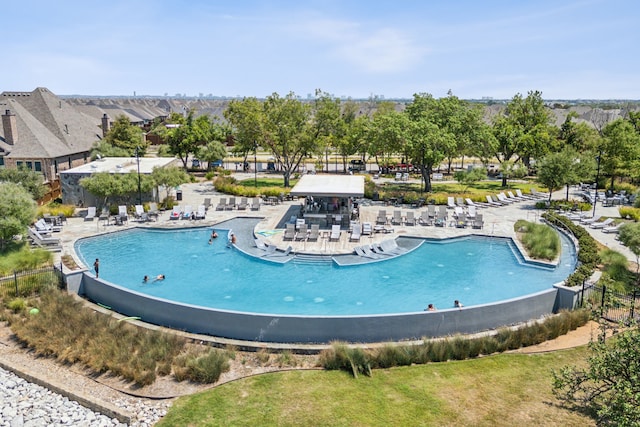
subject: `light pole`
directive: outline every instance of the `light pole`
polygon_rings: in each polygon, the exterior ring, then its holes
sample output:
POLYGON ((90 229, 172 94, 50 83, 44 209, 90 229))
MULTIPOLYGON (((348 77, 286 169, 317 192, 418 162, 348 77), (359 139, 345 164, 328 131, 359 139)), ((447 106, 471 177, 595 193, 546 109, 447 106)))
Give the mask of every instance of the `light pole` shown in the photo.
POLYGON ((137 164, 137 168, 138 188, 138 201, 140 205, 142 205, 141 184, 140 167, 139 148, 140 147, 136 146, 135 152, 137 164))
POLYGON ((597 193, 599 177, 600 170, 601 152, 600 152, 598 156, 596 158, 597 162, 597 166, 596 179, 594 187, 595 187, 595 192, 593 204, 593 210, 592 217, 595 218, 596 207, 597 199, 597 193))
POLYGON ((325 149, 325 159, 326 173, 329 173, 328 164, 328 152, 329 150, 328 145, 325 149))
POLYGON ((257 188, 257 146, 258 146, 256 141, 254 141, 254 187, 257 188))

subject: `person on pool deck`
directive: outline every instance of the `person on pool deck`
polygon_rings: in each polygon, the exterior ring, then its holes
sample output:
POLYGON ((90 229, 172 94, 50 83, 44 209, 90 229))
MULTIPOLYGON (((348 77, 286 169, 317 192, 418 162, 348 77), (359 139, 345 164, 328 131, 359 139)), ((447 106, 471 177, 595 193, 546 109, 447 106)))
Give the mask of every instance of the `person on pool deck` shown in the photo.
POLYGON ((236 237, 234 233, 231 233, 229 237, 229 241, 228 242, 227 247, 231 247, 231 246, 236 244, 236 237))
POLYGON ((208 243, 211 244, 212 244, 213 239, 217 238, 218 236, 218 235, 215 230, 213 230, 208 243))
POLYGON ((457 308, 462 308, 463 306, 463 305, 459 300, 455 300, 454 303, 454 307, 457 308))
POLYGON ((436 311, 436 310, 435 306, 431 303, 427 305, 429 306, 424 310, 427 311, 436 311))
POLYGON ((153 282, 163 280, 165 279, 165 275, 161 274, 161 275, 156 276, 153 281, 153 282))

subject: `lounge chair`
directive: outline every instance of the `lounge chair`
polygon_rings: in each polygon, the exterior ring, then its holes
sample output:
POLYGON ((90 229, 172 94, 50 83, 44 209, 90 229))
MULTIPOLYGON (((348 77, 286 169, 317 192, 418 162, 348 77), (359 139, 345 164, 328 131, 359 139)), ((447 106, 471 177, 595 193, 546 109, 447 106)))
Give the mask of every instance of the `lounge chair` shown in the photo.
POLYGON ((180 206, 174 206, 170 214, 169 220, 177 220, 182 218, 182 211, 180 206))
POLYGON ((306 223, 302 223, 298 228, 298 230, 295 236, 295 240, 301 241, 307 239, 308 231, 307 225, 306 223))
POLYGON ((454 207, 454 212, 453 214, 454 218, 459 218, 459 217, 464 215, 464 212, 462 208, 463 207, 457 206, 454 207))
POLYGON ((612 218, 608 218, 601 222, 596 222, 590 225, 591 228, 596 229, 602 229, 609 226, 615 220, 612 218))
POLYGON ((471 224, 472 228, 477 229, 482 229, 484 224, 483 217, 483 215, 481 214, 477 214, 471 224))
POLYGON ((283 237, 283 240, 294 240, 296 232, 295 228, 295 224, 291 223, 287 223, 286 226, 283 237))
POLYGON ((520 189, 516 189, 516 195, 521 198, 528 200, 534 200, 538 198, 531 196, 533 195, 524 195, 520 189))
POLYGON ((395 175, 395 181, 400 181, 402 180, 402 176, 403 176, 401 172, 397 172, 395 175))
POLYGON ((307 238, 308 241, 317 241, 319 237, 319 224, 312 224, 310 230, 309 229, 309 234, 307 238))
POLYGON ((266 246, 264 250, 265 250, 265 254, 261 254, 261 256, 266 257, 274 255, 276 253, 277 247, 274 245, 270 245, 272 246, 266 246))
POLYGON ((372 235, 373 231, 373 228, 372 223, 368 222, 364 222, 363 224, 362 222, 362 235, 372 235))
POLYGON ((363 249, 365 247, 357 246, 353 248, 355 249, 354 250, 357 255, 361 257, 369 258, 373 259, 377 259, 378 257, 377 255, 373 254, 373 256, 367 254, 363 249))
POLYGON ((254 197, 252 202, 250 208, 252 211, 256 211, 260 209, 260 198, 256 197, 254 197))
POLYGON ((61 240, 58 238, 44 236, 40 233, 34 228, 28 227, 28 235, 30 243, 34 246, 36 246, 52 251, 58 252, 62 250, 61 240))
POLYGON ((427 205, 427 213, 429 218, 434 219, 435 219, 436 215, 436 211, 435 206, 436 205, 431 204, 427 205))
POLYGON ((376 259, 377 259, 381 258, 380 254, 375 253, 371 248, 370 246, 366 245, 360 247, 362 251, 367 258, 376 259))
POLYGON ((395 210, 393 213, 392 220, 391 218, 391 223, 395 225, 401 225, 402 223, 402 214, 400 210, 395 210))
POLYGON ((224 198, 223 196, 222 199, 221 197, 217 206, 216 205, 216 210, 219 211, 225 210, 226 205, 227 205, 225 196, 224 198))
POLYGON ((204 204, 200 205, 199 205, 195 214, 195 219, 205 219, 206 215, 206 208, 204 204))
POLYGON ((157 205, 155 202, 151 202, 150 204, 149 202, 149 210, 147 213, 149 217, 154 217, 157 219, 159 215, 159 213, 157 205))
POLYGON ((266 251, 268 247, 263 241, 258 238, 255 238, 254 240, 255 246, 259 249, 266 251))
POLYGON ((212 206, 211 202, 211 198, 205 198, 204 200, 204 204, 205 210, 207 210, 212 206))
POLYGON ((534 188, 531 188, 530 190, 530 194, 534 197, 538 199, 546 199, 548 198, 548 194, 543 193, 539 192, 534 188))
POLYGON ((499 193, 497 195, 498 200, 504 204, 511 204, 515 202, 514 200, 509 200, 503 192, 499 193))
POLYGON ((359 241, 361 236, 362 230, 362 225, 358 223, 359 224, 354 224, 353 229, 351 235, 349 239, 351 241, 359 241))
POLYGON ((610 226, 602 228, 601 231, 605 233, 612 233, 616 234, 619 233, 621 226, 622 226, 626 223, 622 222, 612 226, 610 226))
POLYGON ((467 224, 466 214, 465 213, 461 213, 461 214, 457 216, 455 224, 457 228, 466 228, 467 224))
POLYGON ((466 206, 465 205, 464 201, 462 197, 456 197, 456 205, 462 207, 466 206))
POLYGON ((502 206, 503 206, 503 204, 497 202, 492 199, 491 195, 486 195, 487 202, 489 206, 497 207, 502 206))
POLYGON ((88 207, 87 214, 84 218, 85 221, 92 221, 96 216, 96 207, 94 206, 90 206, 92 207, 88 207))
POLYGON ((282 253, 277 253, 279 252, 275 251, 264 256, 277 257, 285 257, 289 255, 293 250, 292 246, 288 246, 282 253))
POLYGON ((588 218, 582 217, 579 220, 580 224, 591 224, 596 222, 600 220, 601 216, 599 215, 597 216, 588 218))
POLYGON ((53 232, 57 232, 61 231, 62 227, 61 226, 53 225, 48 223, 43 219, 42 218, 37 221, 36 221, 34 225, 36 229, 38 232, 47 234, 53 232))
POLYGON ((119 223, 124 223, 128 222, 128 216, 127 209, 126 205, 119 205, 118 208, 118 213, 117 222, 119 219, 119 223))
POLYGON ((142 222, 148 220, 148 215, 146 214, 142 205, 135 205, 135 217, 138 221, 142 222))
POLYGON ((456 207, 455 201, 454 197, 450 197, 452 196, 448 197, 447 206, 448 208, 452 208, 452 209, 456 207))
POLYGON ((248 206, 248 202, 246 197, 242 197, 240 201, 237 206, 237 209, 240 210, 246 210, 247 206, 248 206))
POLYGON ((192 206, 190 205, 186 205, 183 212, 182 217, 182 219, 187 219, 187 220, 191 219, 195 219, 195 215, 194 215, 192 206))
POLYGON ((330 234, 330 241, 339 241, 340 239, 341 234, 340 225, 337 224, 332 226, 330 234))
POLYGON ((426 225, 431 225, 433 221, 429 214, 427 210, 425 210, 424 212, 423 210, 418 220, 418 221, 421 225, 428 226, 426 225))
POLYGON ((527 199, 520 197, 514 195, 513 192, 509 191, 507 191, 507 193, 508 199, 518 201, 523 201, 527 199))
POLYGON ((410 226, 415 226, 416 224, 416 220, 413 211, 409 211, 406 213, 405 224, 405 225, 410 226))
POLYGON ((469 219, 473 219, 475 218, 477 214, 476 207, 474 206, 468 206, 467 209, 467 218, 469 219))
POLYGON ((395 255, 399 255, 405 253, 406 249, 399 247, 394 239, 391 239, 380 242, 379 246, 381 250, 382 248, 383 253, 395 255))
POLYGON ((231 210, 235 209, 236 205, 236 202, 235 197, 230 197, 228 202, 225 206, 224 210, 231 210))
POLYGON ((376 219, 376 224, 379 225, 383 225, 387 223, 387 221, 386 210, 379 210, 378 213, 378 215, 376 219))

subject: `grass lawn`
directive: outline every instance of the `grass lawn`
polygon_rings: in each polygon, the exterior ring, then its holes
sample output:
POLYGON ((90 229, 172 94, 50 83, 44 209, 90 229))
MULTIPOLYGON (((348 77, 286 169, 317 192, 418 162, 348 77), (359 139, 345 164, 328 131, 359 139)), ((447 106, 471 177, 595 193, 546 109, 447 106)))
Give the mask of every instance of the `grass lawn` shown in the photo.
POLYGON ((371 378, 361 376, 355 379, 343 371, 292 371, 261 375, 225 384, 203 393, 178 399, 157 426, 257 425, 264 426, 439 426, 447 425, 500 426, 526 425, 547 426, 581 426, 596 425, 592 420, 580 414, 560 407, 552 394, 551 369, 584 360, 587 350, 582 348, 535 355, 505 354, 465 361, 441 363, 374 371, 371 378))

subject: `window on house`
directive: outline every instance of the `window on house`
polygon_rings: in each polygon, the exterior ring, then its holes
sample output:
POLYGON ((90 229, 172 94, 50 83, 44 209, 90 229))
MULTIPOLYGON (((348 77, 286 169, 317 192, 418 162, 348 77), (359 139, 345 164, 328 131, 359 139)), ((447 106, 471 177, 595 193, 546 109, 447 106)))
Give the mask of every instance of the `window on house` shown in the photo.
POLYGON ((40 172, 42 171, 42 165, 40 161, 35 161, 37 162, 34 162, 35 167, 35 171, 40 172))
POLYGON ((33 170, 33 162, 29 161, 27 161, 26 164, 27 169, 32 170, 33 170))

